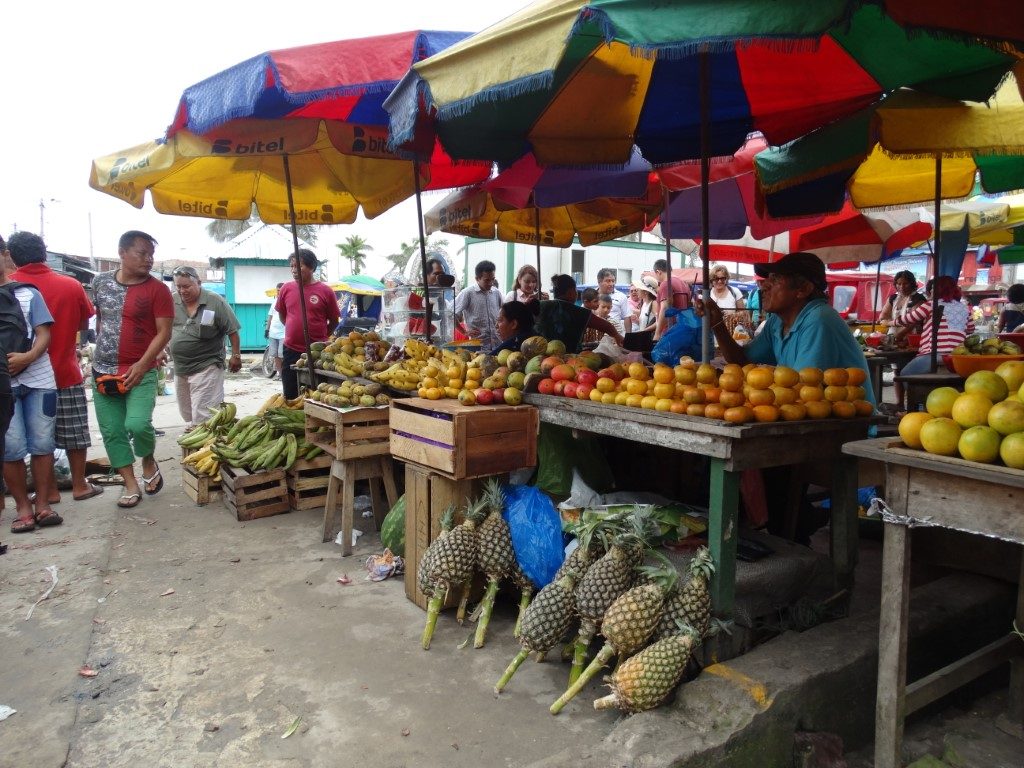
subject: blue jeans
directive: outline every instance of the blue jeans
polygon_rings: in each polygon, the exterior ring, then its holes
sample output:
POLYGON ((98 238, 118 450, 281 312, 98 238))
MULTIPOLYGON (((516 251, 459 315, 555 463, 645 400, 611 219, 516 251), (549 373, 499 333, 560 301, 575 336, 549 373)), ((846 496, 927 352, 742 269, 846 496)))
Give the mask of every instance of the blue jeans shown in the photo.
MULTIPOLYGON (((914 358, 905 365, 900 371, 900 375, 909 375, 929 373, 931 361, 931 353, 924 355, 920 355, 914 358)), ((939 354, 937 364, 937 372, 944 372, 945 370, 941 354, 939 354)))
POLYGON ((12 394, 14 401, 14 411, 6 436, 4 450, 4 461, 21 461, 28 455, 34 456, 52 454, 55 448, 55 421, 57 405, 57 393, 55 389, 37 389, 20 385, 12 386, 12 394))

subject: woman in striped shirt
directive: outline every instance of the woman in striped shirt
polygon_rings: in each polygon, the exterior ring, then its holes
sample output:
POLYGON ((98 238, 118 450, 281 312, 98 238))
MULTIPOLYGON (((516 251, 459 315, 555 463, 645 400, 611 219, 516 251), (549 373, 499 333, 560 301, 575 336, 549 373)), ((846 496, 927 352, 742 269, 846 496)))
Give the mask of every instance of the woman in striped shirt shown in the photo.
POLYGON ((940 360, 943 355, 950 354, 954 348, 963 343, 966 336, 974 332, 974 325, 970 310, 961 300, 962 294, 954 278, 942 275, 934 281, 931 299, 905 312, 901 317, 894 319, 894 325, 901 326, 924 322, 919 354, 902 368, 901 375, 908 375, 928 372, 930 368, 932 341, 933 305, 937 302, 942 311, 940 317, 938 333, 938 353, 940 360))

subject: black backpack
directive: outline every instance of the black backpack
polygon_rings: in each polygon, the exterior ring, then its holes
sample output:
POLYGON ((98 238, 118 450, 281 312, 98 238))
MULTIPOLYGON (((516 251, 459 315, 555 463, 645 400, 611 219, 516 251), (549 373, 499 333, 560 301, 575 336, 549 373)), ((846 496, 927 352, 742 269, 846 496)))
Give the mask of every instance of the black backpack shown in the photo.
POLYGON ((32 340, 28 326, 19 301, 15 294, 15 290, 20 287, 31 287, 28 283, 10 282, 0 285, 0 348, 6 361, 7 354, 15 352, 25 352, 32 348, 32 340))

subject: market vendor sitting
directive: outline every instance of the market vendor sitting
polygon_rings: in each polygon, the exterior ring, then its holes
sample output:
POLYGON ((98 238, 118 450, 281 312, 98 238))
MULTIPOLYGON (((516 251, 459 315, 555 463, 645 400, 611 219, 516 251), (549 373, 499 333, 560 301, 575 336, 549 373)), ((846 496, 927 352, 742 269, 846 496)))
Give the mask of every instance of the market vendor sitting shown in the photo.
POLYGON ((497 355, 501 350, 519 351, 521 346, 524 341, 535 334, 534 327, 534 319, 530 305, 517 301, 510 301, 503 304, 500 308, 496 325, 498 336, 502 339, 501 343, 489 352, 493 355, 497 355))
POLYGON ((556 275, 551 278, 553 299, 539 302, 539 313, 535 325, 537 333, 549 340, 561 340, 569 353, 580 352, 585 328, 594 328, 610 336, 621 346, 624 340, 621 334, 606 320, 599 317, 588 309, 575 304, 578 296, 575 280, 570 275, 556 275))
MULTIPOLYGON (((864 354, 845 321, 829 303, 826 296, 827 287, 824 263, 814 254, 796 251, 775 262, 755 265, 755 272, 764 279, 761 288, 761 309, 769 314, 762 332, 745 346, 740 346, 733 338, 723 320, 722 312, 715 302, 695 302, 698 316, 707 313, 717 342, 723 356, 730 363, 744 364, 749 362, 790 367, 798 371, 803 368, 861 368, 868 377, 868 369, 864 354)), ((869 387, 865 394, 874 405, 874 393, 869 387)))

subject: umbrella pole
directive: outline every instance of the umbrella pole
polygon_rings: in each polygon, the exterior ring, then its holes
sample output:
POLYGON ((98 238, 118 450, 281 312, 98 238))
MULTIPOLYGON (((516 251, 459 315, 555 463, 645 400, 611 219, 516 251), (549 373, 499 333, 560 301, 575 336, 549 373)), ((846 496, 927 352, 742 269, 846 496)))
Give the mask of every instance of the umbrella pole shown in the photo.
MULTIPOLYGON (((666 299, 669 303, 665 310, 674 306, 674 294, 672 282, 671 234, 671 225, 669 215, 670 196, 667 187, 662 185, 663 200, 662 227, 662 232, 665 237, 665 253, 667 280, 666 289, 666 299), (666 224, 669 229, 667 233, 665 231, 666 224)), ((655 334, 657 334, 658 329, 656 325, 655 334)))
POLYGON ((878 317, 880 313, 878 309, 878 305, 880 293, 880 277, 882 262, 885 252, 885 247, 883 243, 879 256, 877 269, 872 312, 873 312, 872 332, 876 331, 878 317))
MULTIPOLYGON (((710 110, 710 64, 706 49, 700 52, 700 100, 701 120, 700 135, 701 157, 701 238, 702 276, 702 293, 705 304, 711 300, 710 288, 709 241, 710 226, 709 221, 710 134, 709 114, 710 110)), ((702 322, 702 362, 710 362, 714 348, 709 314, 705 311, 702 322)))
POLYGON ((539 208, 536 206, 536 201, 534 209, 535 215, 536 255, 537 265, 536 264, 538 279, 538 298, 543 284, 541 278, 541 250, 540 225, 539 208))
POLYGON ((297 226, 290 173, 290 167, 288 155, 282 155, 283 161, 293 245, 293 252, 299 272, 297 282, 299 294, 304 342, 307 358, 306 366, 310 376, 310 385, 312 389, 316 387, 314 362, 311 350, 305 294, 301 273, 301 261, 298 256, 299 244, 298 246, 297 226))
POLYGON ((935 154, 935 187, 934 214, 935 220, 933 261, 932 306, 931 350, 930 373, 936 373, 938 365, 938 350, 939 323, 940 315, 936 314, 938 308, 935 288, 939 275, 941 240, 941 192, 942 158, 941 152, 935 154))
POLYGON ((421 190, 419 174, 419 161, 413 161, 415 192, 421 261, 422 275, 424 292, 425 326, 426 343, 430 345, 431 339, 432 315, 432 306, 430 300, 427 267, 426 245, 421 198, 421 190))

